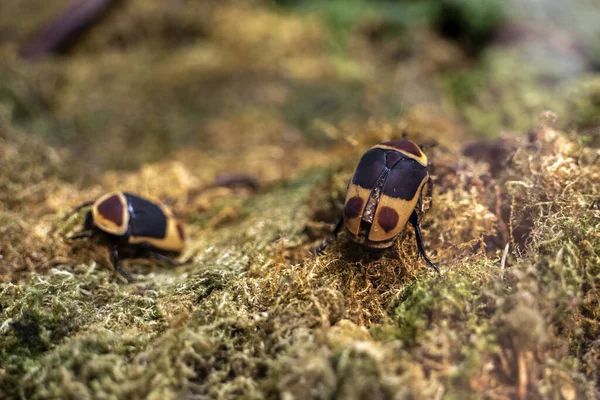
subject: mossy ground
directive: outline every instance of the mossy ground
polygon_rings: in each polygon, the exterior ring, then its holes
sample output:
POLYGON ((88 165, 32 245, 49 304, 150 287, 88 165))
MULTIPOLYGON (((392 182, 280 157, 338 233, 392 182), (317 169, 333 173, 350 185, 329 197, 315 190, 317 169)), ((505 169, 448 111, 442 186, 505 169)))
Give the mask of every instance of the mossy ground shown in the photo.
POLYGON ((18 26, 10 24, 22 9, 6 7, 0 18, 13 39, 0 42, 3 63, 0 81, 0 397, 36 399, 179 398, 490 398, 597 398, 600 375, 600 207, 599 92, 597 73, 562 83, 559 100, 532 69, 512 76, 503 65, 519 65, 510 51, 491 49, 474 62, 460 42, 447 42, 426 26, 404 26, 396 37, 384 17, 344 26, 345 49, 338 48, 340 30, 331 35, 318 13, 293 13, 265 3, 213 2, 171 4, 131 0, 109 16, 68 55, 33 64, 17 60, 16 50, 44 16, 18 26), (408 228, 381 259, 368 258, 343 233, 320 258, 310 254, 340 215, 345 188, 360 155, 373 144, 400 136, 404 130, 417 142, 438 141, 438 146, 428 150, 435 182, 431 207, 421 220, 427 250, 443 272, 440 279, 417 257, 413 234, 408 228), (178 268, 139 258, 122 263, 134 279, 128 286, 112 269, 105 250, 91 242, 65 239, 82 224, 81 215, 62 220, 72 207, 110 190, 126 190, 168 202, 186 223, 189 241, 178 268), (258 188, 206 188, 221 174, 242 172, 258 179, 258 188), (475 136, 497 137, 490 141, 475 140, 475 136))

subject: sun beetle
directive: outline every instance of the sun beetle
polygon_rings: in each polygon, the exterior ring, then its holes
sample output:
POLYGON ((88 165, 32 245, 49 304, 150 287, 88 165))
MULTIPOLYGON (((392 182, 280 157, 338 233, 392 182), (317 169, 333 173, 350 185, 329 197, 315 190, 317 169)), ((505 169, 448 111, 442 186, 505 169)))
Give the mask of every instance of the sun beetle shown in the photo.
POLYGON ((423 244, 417 211, 423 212, 423 193, 426 183, 430 195, 432 187, 428 170, 428 160, 421 147, 405 138, 375 145, 361 157, 347 189, 343 214, 330 236, 323 241, 316 251, 319 255, 331 241, 335 239, 344 225, 353 240, 370 253, 378 254, 392 246, 396 238, 409 221, 414 228, 419 255, 440 275, 439 268, 427 257, 423 244))
POLYGON ((119 249, 132 250, 176 265, 179 264, 160 253, 177 253, 183 250, 185 243, 185 233, 183 223, 175 218, 172 212, 165 205, 125 192, 116 191, 108 193, 93 201, 86 202, 77 207, 66 218, 84 208, 91 206, 91 210, 86 213, 83 232, 69 238, 74 239, 98 237, 111 249, 114 268, 130 282, 130 276, 119 266, 119 249))

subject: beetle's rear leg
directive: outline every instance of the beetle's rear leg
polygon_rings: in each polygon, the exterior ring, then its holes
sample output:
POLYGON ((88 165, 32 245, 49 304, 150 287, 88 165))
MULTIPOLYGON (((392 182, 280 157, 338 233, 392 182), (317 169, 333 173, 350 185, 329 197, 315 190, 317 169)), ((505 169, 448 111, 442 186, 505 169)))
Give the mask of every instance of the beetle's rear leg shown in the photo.
POLYGON ((316 255, 321 255, 324 250, 330 243, 336 239, 340 231, 343 224, 343 217, 341 217, 337 223, 334 229, 330 235, 326 238, 323 241, 317 248, 314 253, 316 255))
POLYGON ((154 246, 147 242, 143 242, 138 245, 137 250, 134 257, 149 258, 154 258, 168 263, 172 265, 177 266, 183 265, 184 264, 173 260, 166 256, 156 251, 154 246))
POLYGON ((415 233, 419 254, 419 255, 423 257, 428 264, 437 272, 438 276, 442 277, 438 268, 429 258, 426 254, 423 244, 419 223, 418 218, 416 211, 413 211, 409 219, 409 221, 415 229, 415 233))
POLYGON ((164 255, 150 250, 146 250, 146 254, 149 256, 168 263, 174 266, 179 266, 183 265, 183 263, 175 261, 164 255))
POLYGON ((112 248, 112 253, 113 263, 114 269, 118 272, 124 277, 125 277, 128 283, 131 283, 131 279, 129 275, 125 270, 121 268, 119 264, 118 249, 117 245, 113 245, 112 248))

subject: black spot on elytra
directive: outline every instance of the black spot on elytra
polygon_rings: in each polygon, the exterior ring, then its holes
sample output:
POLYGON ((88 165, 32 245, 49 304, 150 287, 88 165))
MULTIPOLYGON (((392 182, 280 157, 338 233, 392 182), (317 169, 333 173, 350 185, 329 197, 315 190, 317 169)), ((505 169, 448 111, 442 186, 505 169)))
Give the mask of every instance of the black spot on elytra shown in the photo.
POLYGON ((394 229, 398 225, 399 216, 397 212, 393 208, 389 207, 384 207, 380 210, 377 221, 378 223, 387 234, 394 229))
POLYGON ((364 202, 362 198, 358 196, 356 196, 347 201, 344 211, 346 216, 346 217, 351 219, 359 216, 361 211, 363 207, 364 202))

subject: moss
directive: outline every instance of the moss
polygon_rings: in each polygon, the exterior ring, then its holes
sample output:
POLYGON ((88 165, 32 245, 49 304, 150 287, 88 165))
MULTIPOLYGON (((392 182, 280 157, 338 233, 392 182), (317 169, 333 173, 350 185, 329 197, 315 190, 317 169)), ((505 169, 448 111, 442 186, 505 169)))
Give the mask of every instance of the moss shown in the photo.
MULTIPOLYGON (((321 259, 307 253, 317 240, 304 235, 304 228, 314 216, 339 213, 335 206, 362 146, 339 146, 340 166, 331 170, 309 167, 255 195, 245 192, 246 200, 221 198, 223 203, 237 204, 243 217, 212 226, 192 226, 194 235, 186 254, 188 264, 170 270, 142 260, 130 260, 126 266, 133 274, 136 283, 125 287, 112 283, 110 266, 61 264, 46 275, 44 284, 24 279, 22 289, 9 285, 3 290, 2 313, 14 321, 4 325, 2 383, 9 396, 45 397, 147 396, 176 397, 185 392, 212 397, 244 395, 254 398, 272 395, 360 397, 365 390, 383 398, 396 394, 426 398, 442 391, 449 397, 462 397, 471 393, 491 390, 508 395, 524 391, 531 395, 563 391, 590 398, 595 365, 588 352, 598 332, 592 320, 598 304, 594 294, 598 246, 596 215, 586 207, 566 207, 575 198, 576 204, 599 195, 591 182, 598 173, 592 151, 565 134, 540 126, 536 143, 518 148, 497 178, 486 177, 487 169, 445 146, 436 151, 437 173, 446 178, 436 189, 437 197, 423 224, 427 247, 442 268, 442 280, 414 260, 415 247, 410 232, 403 234, 398 246, 377 261, 367 259, 343 235, 321 259), (498 217, 487 205, 495 184, 508 193, 499 199, 521 205, 526 199, 530 207, 513 207, 507 226, 529 223, 526 239, 514 243, 506 262, 495 249, 482 246, 483 235, 498 235, 498 217)), ((362 141, 382 140, 401 131, 402 126, 371 125, 345 128, 349 138, 362 131, 362 141)), ((414 117, 411 122, 427 133, 427 117, 414 117)), ((133 172, 142 187, 152 173, 133 172)))
POLYGON ((0 398, 334 398, 489 398, 596 398, 598 393, 600 232, 598 208, 590 205, 600 197, 598 151, 589 137, 594 128, 594 81, 585 77, 557 108, 568 114, 543 113, 536 123, 537 111, 551 103, 547 87, 539 89, 535 71, 514 68, 518 63, 509 53, 485 52, 474 76, 456 71, 466 60, 457 47, 426 31, 410 31, 417 43, 403 60, 375 55, 387 49, 384 42, 352 36, 347 50, 330 51, 324 23, 313 15, 288 13, 261 4, 207 3, 201 26, 190 28, 185 9, 131 1, 125 7, 139 7, 139 25, 148 42, 131 27, 132 12, 115 13, 67 55, 31 65, 9 60, 0 101, 0 314, 0 398), (413 231, 406 228, 392 248, 376 259, 365 254, 343 232, 320 258, 311 253, 340 217, 347 184, 359 157, 375 143, 401 137, 403 130, 418 143, 439 142, 427 150, 435 193, 421 220, 426 250, 442 271, 441 280, 417 255, 413 231), (187 225, 188 242, 177 267, 146 259, 124 259, 123 266, 134 278, 127 286, 113 270, 106 250, 92 241, 69 241, 66 237, 82 228, 82 213, 62 220, 74 206, 111 190, 126 190, 169 203, 187 225), (244 173, 258 182, 257 189, 210 186, 222 173, 244 173), (435 83, 447 81, 460 114, 443 106, 450 101, 435 83), (495 136, 501 128, 513 130, 515 135, 482 142, 467 134, 495 136), (421 87, 405 101, 398 91, 406 82, 421 87), (179 34, 184 36, 175 51, 163 52, 179 34), (336 107, 324 108, 310 104, 319 99, 336 107), (77 135, 55 130, 72 124, 77 135), (63 140, 64 149, 49 146, 63 140), (402 114, 389 114, 398 104, 402 114))
MULTIPOLYGON (((462 327, 466 325, 485 331, 485 325, 483 321, 489 318, 488 303, 484 293, 489 283, 485 283, 488 277, 478 268, 471 266, 466 270, 462 268, 453 271, 445 276, 446 285, 439 285, 435 279, 416 282, 408 286, 398 300, 400 304, 394 308, 394 315, 399 328, 398 337, 401 337, 407 346, 414 346, 420 343, 433 324, 441 324, 447 329, 452 329, 452 324, 457 324, 462 327), (468 318, 474 318, 470 322, 468 318)), ((469 331, 461 334, 470 335, 469 331)))
POLYGON ((309 0, 280 0, 274 2, 283 7, 308 11, 321 15, 330 31, 333 44, 342 48, 347 45, 348 38, 361 29, 374 39, 380 39, 387 36, 396 37, 400 36, 409 28, 419 24, 426 24, 444 36, 456 41, 469 52, 476 53, 482 50, 492 37, 506 17, 506 7, 500 2, 495 0, 479 1, 462 0, 436 1, 423 0, 417 1, 366 1, 362 0, 317 2, 309 0))
POLYGON ((578 80, 568 87, 567 92, 567 110, 572 117, 573 125, 584 135, 590 146, 600 147, 600 81, 596 78, 592 78, 578 80))
POLYGON ((540 83, 544 73, 539 66, 528 65, 515 53, 508 50, 498 49, 485 53, 483 62, 478 67, 454 73, 448 74, 443 80, 451 98, 466 120, 470 130, 475 134, 490 137, 497 135, 501 129, 517 132, 524 132, 534 125, 538 114, 549 108, 563 115, 565 103, 552 95, 556 88, 549 87, 540 83))

